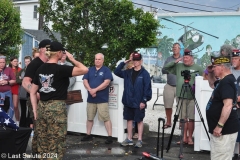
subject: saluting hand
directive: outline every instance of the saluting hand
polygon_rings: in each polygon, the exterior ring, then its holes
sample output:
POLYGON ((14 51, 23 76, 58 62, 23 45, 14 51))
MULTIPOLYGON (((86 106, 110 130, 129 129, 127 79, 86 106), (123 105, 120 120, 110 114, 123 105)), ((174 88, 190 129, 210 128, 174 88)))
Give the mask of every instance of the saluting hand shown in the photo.
POLYGON ((179 63, 177 62, 182 61, 182 57, 181 57, 177 59, 176 58, 175 63, 179 63))
POLYGON ((131 61, 130 59, 128 60, 127 60, 124 62, 125 64, 131 61))
POLYGON ((74 58, 72 54, 71 54, 67 51, 65 51, 65 52, 67 56, 70 61, 74 60, 74 58))

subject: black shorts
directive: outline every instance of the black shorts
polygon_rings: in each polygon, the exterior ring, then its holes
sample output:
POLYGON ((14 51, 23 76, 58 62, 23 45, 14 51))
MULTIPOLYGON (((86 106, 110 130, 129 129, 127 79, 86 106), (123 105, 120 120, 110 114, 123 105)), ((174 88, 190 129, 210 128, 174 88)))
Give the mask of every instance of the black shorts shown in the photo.
POLYGON ((139 122, 143 121, 143 119, 145 116, 145 108, 141 110, 139 109, 141 108, 132 108, 124 106, 123 116, 125 120, 134 120, 135 122, 139 122))

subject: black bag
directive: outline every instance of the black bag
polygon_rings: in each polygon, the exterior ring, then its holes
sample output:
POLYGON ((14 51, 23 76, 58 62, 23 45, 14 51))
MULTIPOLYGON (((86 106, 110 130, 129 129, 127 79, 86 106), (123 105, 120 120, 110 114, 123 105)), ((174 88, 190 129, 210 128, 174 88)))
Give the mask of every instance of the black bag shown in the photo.
POLYGON ((81 93, 81 90, 74 90, 72 91, 68 91, 67 95, 66 104, 69 105, 76 103, 84 102, 83 101, 81 93))

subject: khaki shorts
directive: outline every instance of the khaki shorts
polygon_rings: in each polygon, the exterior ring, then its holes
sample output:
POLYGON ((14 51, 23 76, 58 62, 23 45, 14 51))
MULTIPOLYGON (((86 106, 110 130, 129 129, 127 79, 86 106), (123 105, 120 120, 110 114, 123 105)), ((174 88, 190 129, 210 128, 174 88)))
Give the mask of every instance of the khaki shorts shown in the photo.
POLYGON ((179 120, 180 119, 190 119, 194 120, 195 118, 195 105, 194 100, 183 99, 181 98, 182 99, 177 98, 177 105, 178 103, 177 109, 177 113, 179 113, 179 120), (181 111, 179 112, 179 111, 181 107, 181 111))
POLYGON ((234 151, 236 139, 238 134, 238 132, 231 134, 223 135, 219 137, 213 136, 214 135, 210 134, 210 140, 211 156, 211 160, 231 160, 234 151))
POLYGON ((109 103, 87 103, 87 120, 94 120, 94 117, 96 116, 97 110, 98 112, 98 119, 101 121, 109 121, 110 119, 108 104, 109 103))
POLYGON ((167 83, 164 87, 163 93, 163 97, 164 107, 167 108, 172 108, 174 103, 174 100, 176 96, 176 87, 174 87, 168 84, 167 83))

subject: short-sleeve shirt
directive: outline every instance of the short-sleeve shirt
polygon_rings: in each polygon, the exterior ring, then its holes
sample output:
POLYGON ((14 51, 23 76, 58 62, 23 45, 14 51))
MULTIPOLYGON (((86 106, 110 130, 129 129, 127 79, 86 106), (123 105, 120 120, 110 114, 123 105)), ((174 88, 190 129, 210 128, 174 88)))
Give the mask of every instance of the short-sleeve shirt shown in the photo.
POLYGON ((45 63, 38 57, 36 58, 35 59, 31 61, 26 70, 24 77, 28 77, 32 79, 32 81, 38 68, 43 64, 45 63))
MULTIPOLYGON (((238 96, 240 96, 240 70, 235 70, 232 66, 231 71, 235 78, 237 82, 237 86, 236 84, 238 92, 238 96)), ((240 120, 240 108, 237 109, 238 117, 240 120)), ((239 107, 240 106, 240 102, 238 102, 239 107)))
MULTIPOLYGON (((83 81, 84 79, 88 80, 89 85, 91 88, 95 88, 102 84, 104 81, 108 79, 112 81, 113 79, 113 77, 111 71, 108 67, 104 66, 103 66, 98 70, 97 71, 95 66, 91 67, 90 66, 88 73, 83 76, 83 81)), ((99 91, 96 93, 96 97, 92 97, 90 93, 88 91, 88 95, 87 102, 92 103, 105 103, 109 101, 109 86, 104 89, 99 91)))
POLYGON ((72 66, 63 65, 59 65, 55 63, 44 63, 44 64, 40 66, 36 73, 35 78, 34 76, 33 83, 36 85, 38 85, 38 91, 40 94, 40 100, 44 101, 53 100, 66 100, 67 98, 67 91, 69 83, 69 77, 72 77, 72 71, 74 67, 72 66))
MULTIPOLYGON (((10 67, 5 67, 1 73, 0 71, 0 81, 1 79, 9 81, 10 80, 16 80, 16 75, 15 77, 14 73, 10 67)), ((4 92, 9 91, 11 90, 11 86, 9 85, 4 85, 0 87, 0 92, 4 92)))
MULTIPOLYGON (((235 102, 236 102, 237 95, 237 91, 235 83, 236 82, 235 77, 231 74, 226 76, 216 85, 216 86, 210 98, 206 108, 206 115, 209 129, 209 133, 213 134, 213 131, 217 125, 221 115, 222 109, 224 105, 223 100, 226 99, 232 99, 234 103, 235 102)), ((222 132, 223 135, 230 134, 237 132, 240 128, 238 119, 237 114, 237 109, 235 104, 232 109, 228 119, 227 120, 224 125, 222 132)))

